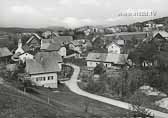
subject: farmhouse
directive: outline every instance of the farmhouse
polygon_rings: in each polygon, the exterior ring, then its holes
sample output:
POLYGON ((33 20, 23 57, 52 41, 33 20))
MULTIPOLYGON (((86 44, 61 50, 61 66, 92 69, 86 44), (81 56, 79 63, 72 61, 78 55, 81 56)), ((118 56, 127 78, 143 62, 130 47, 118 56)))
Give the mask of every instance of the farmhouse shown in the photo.
POLYGON ((33 84, 37 86, 41 86, 53 88, 57 88, 58 87, 57 84, 58 82, 57 73, 61 71, 61 70, 58 64, 55 60, 54 56, 49 56, 51 57, 45 58, 41 57, 40 60, 32 59, 34 60, 26 60, 26 67, 25 69, 27 73, 29 76, 29 78, 33 84))
POLYGON ((117 43, 113 41, 113 42, 107 45, 106 47, 108 51, 108 53, 112 53, 121 54, 121 51, 122 47, 117 44, 117 43))
POLYGON ((96 67, 97 64, 103 63, 105 67, 110 68, 114 66, 122 66, 126 64, 127 62, 127 60, 128 54, 122 54, 106 53, 89 53, 86 59, 87 63, 87 67, 89 68, 93 68, 96 67))
POLYGON ((82 53, 81 49, 83 45, 84 42, 81 40, 74 40, 70 42, 69 47, 70 49, 78 52, 78 53, 82 53))
POLYGON ((53 39, 55 43, 58 43, 62 45, 68 45, 72 40, 73 42, 73 37, 71 36, 57 36, 59 37, 54 37, 53 39))
POLYGON ((34 33, 33 34, 30 38, 26 43, 27 46, 32 50, 39 49, 41 45, 41 41, 42 39, 38 34, 34 33))
POLYGON ((57 52, 62 56, 64 56, 62 57, 66 56, 66 49, 64 45, 60 45, 62 44, 59 42, 56 43, 53 39, 42 39, 41 44, 41 49, 40 47, 41 51, 49 52, 53 52, 53 51, 57 52))

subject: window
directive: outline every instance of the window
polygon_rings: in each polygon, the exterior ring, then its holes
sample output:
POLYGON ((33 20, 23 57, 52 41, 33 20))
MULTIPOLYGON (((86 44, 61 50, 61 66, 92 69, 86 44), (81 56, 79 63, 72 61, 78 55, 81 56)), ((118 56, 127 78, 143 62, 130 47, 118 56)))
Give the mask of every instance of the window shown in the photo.
POLYGON ((46 80, 45 77, 38 77, 37 76, 36 81, 45 81, 46 80))
POLYGON ((52 76, 48 76, 48 80, 53 80, 55 78, 52 76))

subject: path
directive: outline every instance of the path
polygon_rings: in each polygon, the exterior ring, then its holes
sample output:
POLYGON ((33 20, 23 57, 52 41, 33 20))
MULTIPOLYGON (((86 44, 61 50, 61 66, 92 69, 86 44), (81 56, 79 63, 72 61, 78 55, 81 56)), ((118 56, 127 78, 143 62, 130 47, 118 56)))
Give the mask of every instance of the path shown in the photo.
MULTIPOLYGON (((80 71, 80 68, 78 66, 71 64, 65 64, 74 68, 74 72, 70 80, 65 82, 66 86, 68 86, 69 89, 73 92, 79 95, 87 97, 91 99, 93 99, 107 104, 115 106, 126 109, 130 110, 131 106, 131 104, 124 102, 108 98, 93 94, 87 92, 79 88, 78 84, 77 83, 78 76, 80 71)), ((148 110, 157 118, 168 118, 168 114, 166 113, 165 113, 158 111, 150 109, 146 109, 148 110)))

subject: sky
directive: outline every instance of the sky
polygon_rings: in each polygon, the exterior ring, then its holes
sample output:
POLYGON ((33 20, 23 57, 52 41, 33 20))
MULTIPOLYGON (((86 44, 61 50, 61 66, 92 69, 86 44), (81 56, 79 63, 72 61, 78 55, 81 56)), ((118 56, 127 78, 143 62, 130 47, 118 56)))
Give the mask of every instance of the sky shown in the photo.
POLYGON ((167 3, 168 5, 168 0, 0 0, 0 27, 15 27, 36 28, 40 28, 50 26, 61 26, 73 28, 82 26, 87 25, 109 25, 130 24, 135 22, 144 21, 149 19, 153 19, 161 17, 168 16, 168 10, 167 3), (138 13, 142 11, 149 14, 146 16, 139 16, 141 15, 136 16, 130 15, 132 16, 122 16, 118 14, 131 13, 138 13), (153 13, 152 15, 148 15, 151 13, 153 13))

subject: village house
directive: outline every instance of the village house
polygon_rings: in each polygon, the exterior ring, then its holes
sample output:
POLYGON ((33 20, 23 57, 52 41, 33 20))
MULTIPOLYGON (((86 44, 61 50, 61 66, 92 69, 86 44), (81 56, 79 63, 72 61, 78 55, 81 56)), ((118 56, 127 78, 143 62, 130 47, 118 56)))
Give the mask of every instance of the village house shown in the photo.
POLYGON ((93 52, 89 53, 86 59, 87 63, 87 67, 90 68, 95 68, 98 64, 103 63, 106 68, 113 68, 111 67, 116 66, 120 67, 126 64, 127 62, 127 60, 128 54, 121 54, 105 53, 91 53, 93 52))
POLYGON ((61 70, 58 64, 55 60, 58 60, 54 57, 56 56, 50 56, 46 58, 41 57, 40 59, 34 59, 26 60, 26 69, 25 67, 26 72, 29 76, 29 78, 33 85, 40 86, 42 86, 50 88, 57 88, 58 86, 58 82, 57 73, 61 71, 61 70))
POLYGON ((82 49, 81 49, 83 45, 84 41, 80 40, 74 40, 70 42, 69 45, 69 49, 73 50, 81 54, 82 53, 82 49))
POLYGON ((112 34, 104 35, 104 39, 103 37, 105 44, 108 44, 112 42, 113 41, 121 47, 122 47, 122 53, 129 54, 129 53, 132 49, 136 47, 147 38, 147 33, 145 32, 120 32, 122 33, 118 33, 112 34))
POLYGON ((113 41, 114 42, 112 42, 106 46, 106 47, 108 51, 108 53, 112 53, 121 54, 121 51, 122 47, 117 44, 117 43, 113 41))
POLYGON ((44 51, 51 51, 49 52, 53 51, 57 51, 62 57, 65 57, 67 54, 67 49, 66 47, 70 44, 71 40, 72 42, 73 40, 72 36, 57 36, 53 37, 49 39, 42 39, 41 42, 41 47, 40 49, 44 51))
POLYGON ((30 49, 31 50, 35 51, 33 50, 37 49, 40 49, 41 43, 42 38, 38 35, 38 34, 34 33, 32 35, 26 43, 25 45, 27 45, 30 49))
POLYGON ((50 52, 54 52, 54 51, 59 53, 62 57, 65 57, 67 55, 66 52, 66 47, 59 42, 56 43, 53 39, 42 39, 41 42, 41 46, 40 50, 43 51, 50 52))
POLYGON ((7 47, 2 47, 4 48, 0 48, 0 64, 8 64, 11 59, 12 54, 7 47))
POLYGON ((54 37, 53 39, 55 43, 58 43, 62 45, 68 45, 72 40, 73 42, 73 37, 71 36, 57 36, 59 37, 54 37))
POLYGON ((55 37, 59 37, 59 34, 55 32, 51 31, 46 31, 42 33, 42 36, 46 39, 52 38, 55 37))
POLYGON ((46 31, 42 33, 42 36, 47 39, 48 38, 50 38, 52 34, 52 32, 50 31, 46 31))
POLYGON ((168 41, 168 32, 164 31, 155 31, 153 32, 153 36, 152 40, 155 41, 164 41, 162 42, 168 41))

